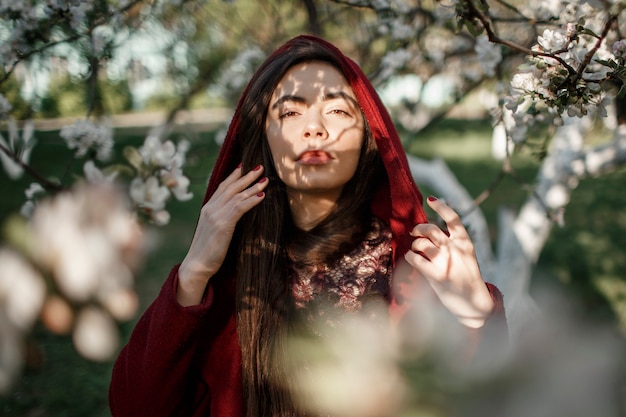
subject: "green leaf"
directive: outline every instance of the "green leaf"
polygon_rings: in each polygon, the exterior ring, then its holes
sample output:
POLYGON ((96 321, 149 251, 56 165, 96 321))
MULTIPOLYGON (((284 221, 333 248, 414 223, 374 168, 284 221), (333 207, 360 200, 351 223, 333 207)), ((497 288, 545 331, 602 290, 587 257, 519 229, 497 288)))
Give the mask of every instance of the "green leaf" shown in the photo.
POLYGON ((134 175, 135 173, 128 165, 120 164, 113 164, 102 169, 102 172, 106 175, 108 175, 114 173, 114 172, 121 176, 121 175, 130 177, 134 175))
POLYGON ((582 28, 584 29, 580 32, 583 34, 589 35, 594 37, 596 38, 600 38, 596 33, 591 30, 587 28, 582 28))
POLYGON ((619 67, 619 64, 613 60, 609 60, 595 59, 596 62, 600 63, 600 64, 611 68, 615 70, 619 67))
POLYGON ((475 37, 479 35, 483 32, 484 29, 482 25, 478 24, 477 25, 474 21, 466 20, 465 23, 466 26, 471 35, 475 36, 475 37))
POLYGON ((132 167, 136 169, 137 171, 141 171, 143 164, 143 157, 136 148, 131 146, 126 146, 123 151, 124 156, 132 167))
POLYGON ((29 228, 27 220, 20 215, 14 214, 5 222, 3 229, 3 234, 7 242, 20 253, 25 254, 30 257, 33 253, 34 249, 34 243, 32 234, 29 228))

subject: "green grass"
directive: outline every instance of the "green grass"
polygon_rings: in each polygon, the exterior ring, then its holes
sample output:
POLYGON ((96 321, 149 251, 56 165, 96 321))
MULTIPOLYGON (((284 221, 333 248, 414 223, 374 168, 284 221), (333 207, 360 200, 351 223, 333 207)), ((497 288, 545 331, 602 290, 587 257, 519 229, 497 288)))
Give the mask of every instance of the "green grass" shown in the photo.
MULTIPOLYGON (((618 315, 626 322, 626 210, 626 193, 622 192, 626 181, 626 172, 622 170, 601 178, 582 181, 573 194, 565 216, 565 228, 555 228, 541 256, 537 269, 540 273, 534 286, 548 284, 562 289, 578 301, 585 314, 618 326, 618 315)), ((53 336, 38 328, 33 335, 29 365, 9 396, 0 400, 0 415, 7 417, 27 416, 58 417, 108 416, 107 393, 112 363, 93 363, 85 360, 75 353, 68 337, 53 336)), ((193 135, 187 173, 192 179, 193 200, 185 203, 174 202, 169 206, 172 216, 170 224, 160 229, 150 229, 150 238, 155 247, 137 277, 137 285, 143 310, 158 292, 171 267, 182 260, 191 239, 207 180, 217 149, 209 134, 193 135)), ((422 135, 408 149, 421 157, 442 156, 474 197, 492 182, 500 166, 490 158, 490 128, 488 122, 447 120, 422 135)), ((71 155, 56 132, 37 133, 39 144, 33 153, 32 165, 48 177, 62 177, 71 155)), ((491 227, 493 237, 497 235, 495 223, 498 208, 503 205, 518 207, 528 194, 512 180, 507 178, 482 206, 491 227)), ((23 191, 31 181, 28 177, 12 182, 1 172, 0 177, 0 222, 19 209, 24 200, 23 191)), ((531 157, 517 159, 514 166, 521 176, 532 183, 538 164, 531 157)), ((144 136, 118 132, 118 155, 125 144, 140 144, 144 136)), ((121 325, 123 340, 128 337, 133 326, 132 322, 121 325)), ((66 176, 80 171, 81 164, 73 163, 66 176)))

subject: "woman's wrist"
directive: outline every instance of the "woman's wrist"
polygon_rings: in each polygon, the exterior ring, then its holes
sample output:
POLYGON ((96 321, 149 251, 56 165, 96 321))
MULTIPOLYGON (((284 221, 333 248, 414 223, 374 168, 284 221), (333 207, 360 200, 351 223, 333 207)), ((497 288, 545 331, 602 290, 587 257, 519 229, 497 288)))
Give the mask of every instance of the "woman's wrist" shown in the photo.
POLYGON ((493 314, 496 307, 496 304, 490 292, 486 285, 483 293, 481 290, 481 297, 476 297, 482 301, 478 304, 480 305, 479 311, 485 311, 486 313, 481 313, 470 316, 463 316, 457 315, 458 320, 464 325, 471 328, 476 329, 483 327, 485 324, 493 314))
POLYGON ((178 270, 177 300, 180 305, 185 307, 193 305, 197 305, 201 303, 207 285, 209 280, 213 274, 208 271, 192 267, 183 261, 178 270))

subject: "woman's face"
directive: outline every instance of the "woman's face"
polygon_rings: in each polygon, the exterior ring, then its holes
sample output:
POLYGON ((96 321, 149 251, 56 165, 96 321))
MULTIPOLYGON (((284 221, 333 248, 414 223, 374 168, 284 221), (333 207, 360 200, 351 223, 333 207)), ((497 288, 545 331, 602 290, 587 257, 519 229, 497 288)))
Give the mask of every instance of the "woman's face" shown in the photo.
POLYGON ((364 122, 353 91, 341 73, 329 64, 321 62, 309 62, 292 66, 277 85, 270 101, 266 123, 266 134, 278 176, 286 185, 291 197, 299 193, 321 193, 327 196, 334 195, 335 201, 345 184, 351 179, 356 170, 364 137, 364 122))

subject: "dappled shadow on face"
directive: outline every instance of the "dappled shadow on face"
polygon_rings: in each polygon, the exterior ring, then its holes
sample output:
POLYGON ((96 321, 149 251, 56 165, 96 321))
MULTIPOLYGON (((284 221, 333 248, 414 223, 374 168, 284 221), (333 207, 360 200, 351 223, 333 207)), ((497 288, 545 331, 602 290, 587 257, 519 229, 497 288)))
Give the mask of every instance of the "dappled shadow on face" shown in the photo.
POLYGON ((291 68, 279 82, 270 101, 266 123, 266 134, 278 176, 286 185, 292 204, 300 206, 303 211, 325 210, 337 200, 343 187, 354 175, 357 169, 364 140, 364 120, 353 91, 341 73, 329 64, 318 62, 298 64, 291 68))

